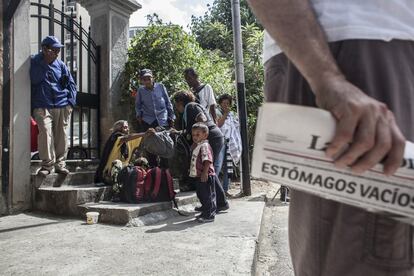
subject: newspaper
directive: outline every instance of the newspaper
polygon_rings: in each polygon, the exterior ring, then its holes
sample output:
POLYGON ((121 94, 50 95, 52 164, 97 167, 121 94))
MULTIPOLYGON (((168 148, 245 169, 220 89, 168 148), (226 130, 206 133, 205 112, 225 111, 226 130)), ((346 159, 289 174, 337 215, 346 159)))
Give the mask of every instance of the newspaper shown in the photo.
POLYGON ((325 155, 326 146, 333 137, 335 129, 335 120, 329 112, 321 109, 276 103, 267 103, 260 107, 253 155, 252 176, 275 182, 329 199, 364 208, 369 211, 384 212, 397 219, 414 225, 414 143, 406 142, 404 159, 401 166, 393 176, 385 176, 382 172, 382 164, 377 165, 363 174, 357 175, 352 173, 350 169, 340 169, 335 167, 332 159, 325 155))

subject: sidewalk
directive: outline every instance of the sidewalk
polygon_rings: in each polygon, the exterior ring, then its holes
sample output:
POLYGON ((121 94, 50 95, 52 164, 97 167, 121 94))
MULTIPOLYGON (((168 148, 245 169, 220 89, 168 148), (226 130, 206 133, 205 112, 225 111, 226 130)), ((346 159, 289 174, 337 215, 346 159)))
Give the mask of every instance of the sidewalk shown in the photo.
POLYGON ((151 226, 123 227, 102 224, 86 225, 83 221, 57 218, 31 213, 5 217, 0 217, 0 247, 2 251, 0 258, 0 270, 2 275, 164 275, 250 275, 256 260, 256 251, 263 214, 264 202, 232 201, 229 212, 217 215, 214 223, 200 224, 194 221, 194 214, 188 217, 184 217, 176 215, 163 222, 151 226))

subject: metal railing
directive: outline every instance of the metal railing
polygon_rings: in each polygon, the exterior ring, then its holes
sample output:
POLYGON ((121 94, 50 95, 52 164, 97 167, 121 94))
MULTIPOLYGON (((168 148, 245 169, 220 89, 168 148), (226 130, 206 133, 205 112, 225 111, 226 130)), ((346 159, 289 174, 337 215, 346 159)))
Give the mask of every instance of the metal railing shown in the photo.
POLYGON ((56 9, 52 0, 47 4, 43 4, 41 0, 31 2, 32 11, 31 16, 32 20, 37 23, 38 49, 41 50, 41 41, 45 35, 57 35, 55 28, 57 25, 61 40, 65 47, 70 47, 69 54, 65 51, 60 52, 60 57, 62 61, 66 63, 77 85, 77 106, 73 109, 70 125, 70 134, 68 159, 91 159, 99 157, 100 132, 99 119, 100 65, 100 47, 92 40, 90 26, 87 31, 83 28, 82 17, 77 20, 73 8, 68 15, 67 9, 77 5, 73 1, 65 6, 65 1, 61 1, 61 9, 56 9), (75 55, 75 47, 77 47, 77 52, 75 55))

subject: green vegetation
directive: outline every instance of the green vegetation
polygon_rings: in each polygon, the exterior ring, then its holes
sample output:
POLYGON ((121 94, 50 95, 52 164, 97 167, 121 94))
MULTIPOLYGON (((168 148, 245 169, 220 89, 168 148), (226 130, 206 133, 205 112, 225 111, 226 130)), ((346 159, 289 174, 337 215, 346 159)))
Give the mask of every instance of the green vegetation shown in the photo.
MULTIPOLYGON (((217 96, 223 93, 229 93, 235 95, 233 52, 233 42, 231 8, 231 2, 227 0, 215 0, 204 16, 197 18, 193 16, 190 28, 191 34, 186 33, 181 27, 170 24, 163 24, 156 14, 148 16, 149 27, 141 30, 132 41, 128 53, 128 62, 126 66, 123 101, 131 104, 131 119, 135 117, 133 113, 133 101, 130 95, 131 84, 129 80, 134 79, 139 69, 148 68, 153 70, 156 80, 164 83, 170 94, 183 89, 188 89, 183 76, 183 70, 188 67, 194 67, 198 72, 202 81, 211 85, 217 96)), ((246 88, 246 104, 248 111, 248 121, 251 146, 254 136, 257 110, 263 101, 263 77, 262 52, 263 30, 260 24, 258 24, 247 5, 246 0, 241 0, 241 12, 246 88)))

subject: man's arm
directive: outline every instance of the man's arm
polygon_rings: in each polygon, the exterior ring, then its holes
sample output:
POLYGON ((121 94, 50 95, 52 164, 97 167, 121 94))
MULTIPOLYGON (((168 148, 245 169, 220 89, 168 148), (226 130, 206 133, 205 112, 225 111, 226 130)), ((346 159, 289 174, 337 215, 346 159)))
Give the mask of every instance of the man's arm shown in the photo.
POLYGON ((372 167, 386 157, 384 165, 384 173, 393 174, 400 166, 402 160, 405 139, 396 124, 392 112, 387 109, 386 105, 367 96, 355 86, 346 80, 331 54, 323 32, 316 18, 313 10, 308 0, 249 0, 250 5, 257 17, 272 37, 277 40, 278 44, 287 56, 295 65, 308 82, 315 95, 318 106, 331 112, 337 120, 337 126, 335 135, 326 152, 330 157, 336 157, 335 164, 340 167, 351 166, 354 172, 360 173, 372 167), (347 150, 347 144, 351 144, 347 150))
MULTIPOLYGON (((67 89, 68 89, 69 92, 68 99, 73 108, 76 104, 77 88, 77 87, 75 82, 72 76, 70 71, 66 65, 62 62, 61 65, 62 70, 67 79, 67 83, 65 83, 65 87, 62 88, 67 89)), ((61 78, 63 77, 62 75, 61 78)))
POLYGON ((30 76, 32 86, 33 85, 39 85, 46 77, 47 67, 42 65, 40 61, 39 60, 38 61, 36 56, 32 57, 31 57, 30 76))
POLYGON ((142 122, 142 104, 140 92, 140 90, 138 87, 135 99, 135 105, 136 117, 137 119, 139 124, 143 123, 142 122))
POLYGON ((216 107, 216 103, 215 96, 214 92, 212 88, 209 84, 206 84, 205 88, 207 92, 207 103, 209 108, 209 112, 213 119, 214 123, 217 123, 216 107))
POLYGON ((162 84, 163 92, 163 96, 165 101, 166 107, 168 114, 168 120, 173 121, 175 120, 175 115, 171 101, 169 97, 165 86, 163 85, 162 84))
POLYGON ((217 123, 216 107, 216 106, 214 103, 214 105, 210 105, 209 110, 210 115, 211 115, 214 122, 215 123, 217 123))

